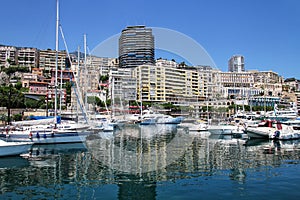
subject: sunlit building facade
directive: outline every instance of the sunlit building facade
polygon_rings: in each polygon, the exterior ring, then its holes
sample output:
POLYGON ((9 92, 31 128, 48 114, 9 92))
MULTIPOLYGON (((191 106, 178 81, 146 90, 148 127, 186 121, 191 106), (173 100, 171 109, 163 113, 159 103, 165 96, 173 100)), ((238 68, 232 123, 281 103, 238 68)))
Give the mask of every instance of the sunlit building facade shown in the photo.
POLYGON ((235 55, 231 57, 228 62, 228 72, 244 72, 245 70, 244 60, 244 56, 240 55, 235 55))
POLYGON ((200 74, 196 69, 192 70, 188 69, 181 69, 172 67, 164 66, 141 65, 135 69, 135 74, 137 81, 137 100, 140 101, 165 102, 168 102, 177 105, 188 105, 196 103, 204 98, 204 81, 200 78, 200 74))

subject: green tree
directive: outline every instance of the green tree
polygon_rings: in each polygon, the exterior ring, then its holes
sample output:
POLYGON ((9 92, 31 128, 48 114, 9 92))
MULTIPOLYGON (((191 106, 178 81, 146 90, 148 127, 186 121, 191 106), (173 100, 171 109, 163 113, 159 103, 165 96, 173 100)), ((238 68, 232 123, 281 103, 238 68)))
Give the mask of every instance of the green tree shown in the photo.
POLYGON ((20 114, 17 114, 13 115, 12 119, 15 121, 21 121, 22 119, 22 115, 20 114))
POLYGON ((8 111, 7 118, 9 124, 11 120, 10 112, 11 108, 23 108, 25 107, 24 102, 24 94, 18 90, 10 84, 9 86, 4 86, 0 87, 0 106, 2 107, 6 107, 8 111))
POLYGON ((22 86, 22 83, 21 82, 17 82, 15 86, 15 87, 17 90, 21 90, 22 86))
POLYGON ((164 109, 171 109, 175 107, 172 103, 166 103, 162 104, 164 109))
POLYGON ((93 104, 98 105, 98 104, 100 100, 97 96, 88 96, 87 101, 88 104, 93 104))
POLYGON ((100 82, 102 83, 108 81, 109 77, 108 75, 101 75, 100 78, 100 82))
POLYGON ((27 72, 29 72, 29 69, 26 67, 14 66, 10 66, 10 67, 2 69, 3 73, 4 72, 11 77, 12 74, 16 72, 24 72, 22 73, 27 72))

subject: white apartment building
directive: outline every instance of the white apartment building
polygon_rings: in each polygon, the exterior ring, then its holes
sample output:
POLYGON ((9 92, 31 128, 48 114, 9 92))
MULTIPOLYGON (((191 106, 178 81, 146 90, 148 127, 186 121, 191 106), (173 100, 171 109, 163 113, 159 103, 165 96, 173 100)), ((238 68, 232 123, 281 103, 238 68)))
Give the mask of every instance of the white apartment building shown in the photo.
POLYGON ((223 98, 227 98, 227 97, 240 99, 243 98, 248 98, 252 96, 264 95, 268 96, 279 97, 282 93, 282 78, 278 74, 271 71, 265 72, 254 71, 242 72, 223 72, 219 71, 217 73, 220 79, 220 82, 222 86, 222 91, 221 93, 223 98))
POLYGON ((205 81, 200 78, 199 72, 195 68, 194 70, 188 69, 180 69, 175 67, 163 66, 142 65, 135 68, 135 76, 137 80, 137 100, 140 101, 168 102, 172 103, 176 105, 188 105, 196 103, 204 98, 205 91, 202 91, 206 88, 204 87, 205 81))
POLYGON ((31 70, 31 69, 38 66, 39 62, 39 53, 38 49, 34 48, 24 47, 20 48, 19 48, 17 52, 18 63, 20 66, 24 66, 29 68, 30 72, 31 70))
POLYGON ((243 98, 248 96, 251 95, 259 94, 261 90, 255 91, 257 90, 253 90, 254 82, 254 77, 252 73, 248 72, 223 72, 219 71, 220 81, 223 87, 222 97, 225 98, 229 97, 234 98, 243 98))
POLYGON ((170 60, 162 59, 161 58, 156 60, 156 64, 154 64, 158 67, 171 67, 175 68, 178 67, 178 63, 177 62, 173 60, 170 60))
MULTIPOLYGON (((56 66, 56 51, 54 50, 49 49, 45 50, 40 50, 39 55, 39 68, 40 68, 48 72, 51 72, 51 70, 55 70, 56 66)), ((58 68, 65 68, 66 58, 67 56, 66 51, 59 51, 58 54, 58 68)))
POLYGON ((135 101, 137 96, 136 92, 137 84, 137 80, 133 75, 133 68, 112 68, 110 71, 109 75, 109 79, 108 86, 110 92, 108 95, 109 98, 112 99, 112 102, 115 106, 120 108, 125 106, 129 104, 129 101, 135 101))
POLYGON ((3 66, 8 67, 12 64, 13 65, 17 64, 17 48, 12 46, 0 46, 0 66, 3 66))
POLYGON ((228 62, 228 72, 244 72, 245 70, 244 61, 244 57, 241 55, 235 55, 231 57, 228 62))
POLYGON ((266 95, 271 96, 281 96, 282 94, 283 77, 279 76, 278 73, 271 71, 251 71, 254 77, 254 83, 253 87, 261 90, 261 92, 266 93, 266 95))

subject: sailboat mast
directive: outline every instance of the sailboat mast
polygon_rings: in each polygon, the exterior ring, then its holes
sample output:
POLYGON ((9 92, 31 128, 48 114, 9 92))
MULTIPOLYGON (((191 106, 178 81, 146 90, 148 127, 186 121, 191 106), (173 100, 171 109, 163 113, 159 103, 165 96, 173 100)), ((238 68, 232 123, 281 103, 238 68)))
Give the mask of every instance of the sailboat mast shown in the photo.
MULTIPOLYGON (((77 83, 81 84, 80 83, 80 48, 78 45, 78 53, 77 57, 78 56, 77 71, 78 71, 77 78, 77 83)), ((76 108, 76 120, 78 123, 78 117, 79 107, 78 103, 79 104, 78 100, 77 99, 76 108)), ((80 87, 77 87, 78 91, 77 89, 78 92, 80 87)))
POLYGON ((115 95, 114 91, 115 93, 114 89, 115 85, 114 84, 114 77, 112 74, 111 81, 111 88, 112 86, 111 91, 111 117, 110 115, 111 119, 112 120, 115 115, 114 110, 114 95, 115 95))
POLYGON ((87 74, 88 76, 87 67, 87 53, 86 42, 87 44, 86 39, 86 34, 84 34, 84 73, 85 71, 84 76, 84 85, 85 101, 85 106, 86 110, 88 110, 87 95, 87 91, 88 85, 87 83, 88 79, 87 74))
POLYGON ((60 73, 60 89, 59 91, 60 97, 59 112, 61 116, 62 110, 62 101, 63 93, 63 89, 62 84, 63 86, 63 62, 61 62, 60 73))
POLYGON ((54 111, 55 117, 55 129, 57 126, 57 91, 58 79, 57 81, 58 73, 58 47, 59 45, 58 40, 58 36, 59 20, 59 0, 56 0, 56 42, 55 49, 56 53, 55 68, 55 102, 54 106, 55 106, 54 110, 56 111, 54 111))
POLYGON ((142 68, 140 66, 140 70, 139 77, 140 75, 139 80, 139 85, 140 89, 139 87, 140 93, 140 114, 142 120, 143 111, 142 96, 142 80, 141 75, 142 71, 141 73, 142 69, 141 71, 142 68))

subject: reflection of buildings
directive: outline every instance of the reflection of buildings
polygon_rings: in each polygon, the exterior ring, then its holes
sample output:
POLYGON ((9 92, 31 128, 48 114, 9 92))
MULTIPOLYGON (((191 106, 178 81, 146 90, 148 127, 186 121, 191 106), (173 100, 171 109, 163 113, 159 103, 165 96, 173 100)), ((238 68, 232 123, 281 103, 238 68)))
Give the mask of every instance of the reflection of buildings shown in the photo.
MULTIPOLYGON (((170 160, 173 154, 166 158, 167 155, 165 151, 170 141, 177 142, 178 145, 179 140, 176 131, 176 126, 172 125, 170 126, 142 126, 138 127, 135 125, 127 126, 125 130, 118 130, 115 134, 115 138, 106 139, 105 135, 100 135, 100 137, 92 140, 87 140, 87 145, 94 157, 100 160, 105 165, 112 169, 132 174, 141 174, 162 169, 166 166, 166 160, 170 160)), ((169 147, 173 147, 170 144, 169 147)), ((180 155, 178 154, 174 156, 180 155)))
POLYGON ((174 179, 173 175, 176 174, 176 178, 182 179, 191 178, 190 174, 196 173, 200 176, 213 175, 216 171, 233 170, 230 175, 231 179, 241 181, 245 179, 247 174, 245 173, 246 169, 253 168, 258 169, 266 164, 270 166, 275 166, 287 159, 294 159, 298 160, 299 151, 290 151, 298 145, 297 141, 280 142, 281 148, 278 148, 278 144, 272 142, 264 141, 264 143, 252 144, 248 143, 245 145, 245 140, 233 139, 215 139, 198 135, 192 135, 182 130, 177 129, 176 133, 172 135, 171 132, 164 134, 159 133, 155 136, 150 138, 143 138, 142 134, 155 131, 150 125, 143 130, 133 126, 116 134, 115 138, 108 139, 100 138, 87 141, 87 145, 94 157, 110 169, 133 175, 154 181, 165 181, 170 179, 174 179))
MULTIPOLYGON (((272 141, 250 140, 245 144, 243 140, 215 139, 196 134, 192 135, 181 130, 163 131, 155 137, 142 139, 141 133, 145 132, 132 127, 117 133, 117 137, 107 137, 101 134, 94 134, 87 141, 88 152, 83 144, 46 145, 35 147, 31 157, 25 162, 17 157, 12 159, 5 159, 5 167, 0 169, 2 194, 13 194, 17 197, 31 199, 35 197, 41 198, 88 199, 95 198, 95 194, 99 195, 108 187, 110 193, 105 195, 126 199, 143 198, 155 199, 160 181, 176 181, 182 179, 195 179, 210 176, 213 180, 216 175, 228 176, 230 180, 243 183, 253 173, 259 174, 263 180, 270 180, 270 173, 274 173, 274 169, 284 164, 284 169, 289 165, 296 165, 300 158, 299 141, 272 141), (27 187, 33 188, 37 191, 44 191, 41 193, 34 193, 30 190, 23 190, 27 187), (11 167, 7 164, 11 161, 11 167), (16 161, 19 167, 16 168, 16 161), (296 162, 286 162, 291 160, 296 162), (54 190, 51 186, 55 186, 54 190)), ((99 196, 104 198, 109 196, 99 196)), ((148 133, 147 127, 145 131, 148 133)))
MULTIPOLYGON (((139 176, 131 175, 127 175, 126 178, 132 180, 136 180, 134 181, 129 181, 123 180, 125 181, 120 181, 118 185, 119 187, 118 194, 118 198, 119 200, 138 199, 143 199, 148 200, 146 199, 152 200, 156 199, 157 194, 156 193, 156 182, 151 180, 147 181, 143 180, 144 181, 140 181, 140 177, 139 176)), ((122 176, 119 177, 122 179, 122 176)))

